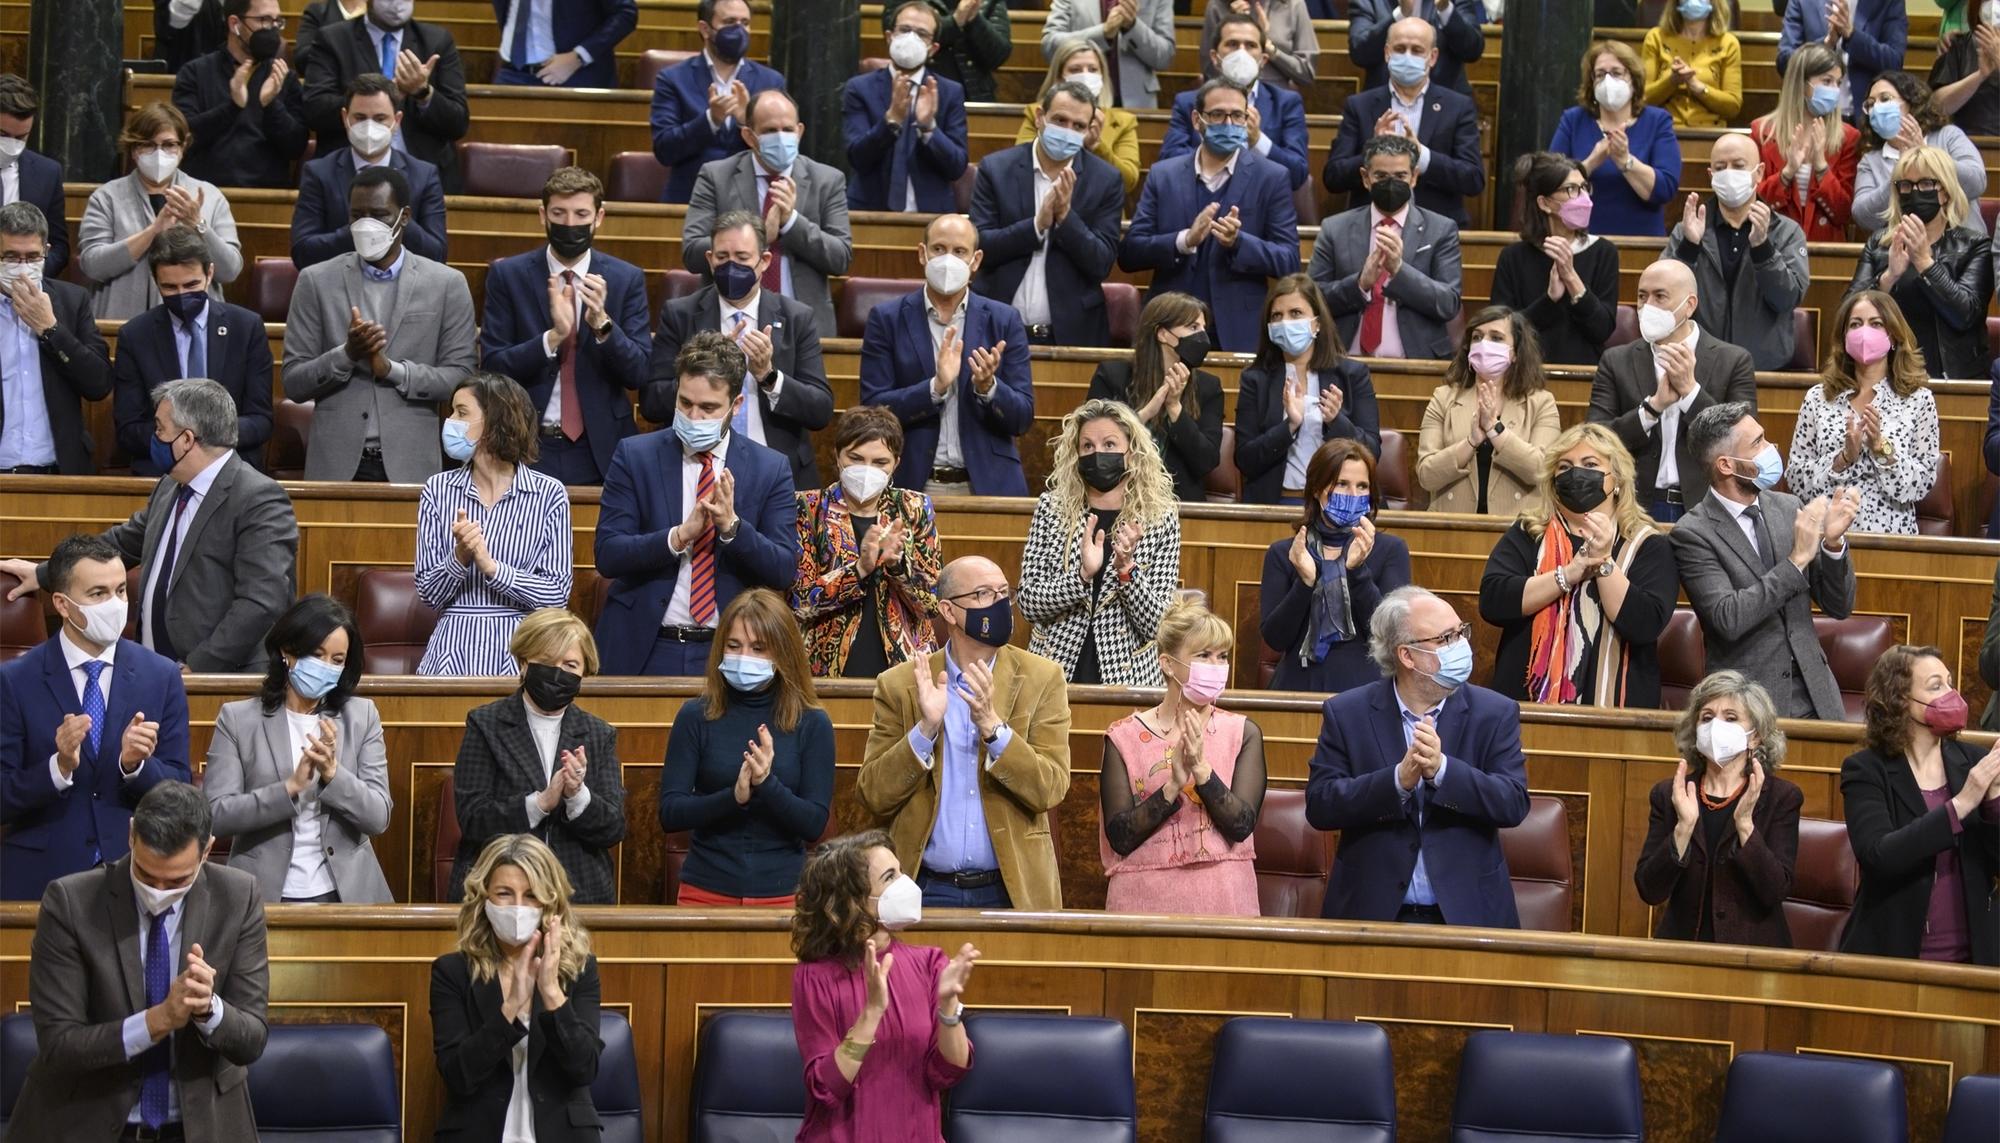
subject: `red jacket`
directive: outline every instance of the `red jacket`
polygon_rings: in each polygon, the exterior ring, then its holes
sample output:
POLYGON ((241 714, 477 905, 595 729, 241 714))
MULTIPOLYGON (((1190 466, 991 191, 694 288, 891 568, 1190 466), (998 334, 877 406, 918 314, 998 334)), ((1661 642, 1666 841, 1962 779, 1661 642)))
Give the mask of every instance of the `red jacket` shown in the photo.
POLYGON ((1783 174, 1785 161, 1783 141, 1766 137, 1770 116, 1752 122, 1752 137, 1759 143, 1760 157, 1765 173, 1755 193, 1776 211, 1800 225, 1808 242, 1845 242, 1847 238, 1858 163, 1859 132, 1853 126, 1843 123, 1841 145, 1825 171, 1811 180, 1805 205, 1799 204, 1796 183, 1787 183, 1783 174))

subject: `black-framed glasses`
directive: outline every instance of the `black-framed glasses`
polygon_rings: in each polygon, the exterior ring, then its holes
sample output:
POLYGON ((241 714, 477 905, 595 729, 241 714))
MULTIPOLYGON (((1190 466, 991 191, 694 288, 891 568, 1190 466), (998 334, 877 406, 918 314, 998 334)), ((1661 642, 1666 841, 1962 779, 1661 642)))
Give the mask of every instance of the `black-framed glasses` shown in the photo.
POLYGON ((45 253, 23 253, 11 252, 0 253, 0 264, 15 265, 42 265, 45 261, 45 253))
POLYGON ((282 15, 267 17, 241 17, 244 23, 254 31, 269 30, 283 30, 287 23, 286 18, 282 15))
POLYGON ((1405 645, 1412 646, 1419 646, 1434 650, 1469 637, 1471 630, 1470 624, 1462 624, 1432 637, 1409 640, 1405 645))
POLYGON ((1916 192, 1923 192, 1936 193, 1943 189, 1942 184, 1939 180, 1932 178, 1926 178, 1915 181, 1907 180, 1899 180, 1894 183, 1894 191, 1900 195, 1907 195, 1916 192))
POLYGON ((1209 124, 1216 125, 1226 124, 1247 125, 1250 120, 1249 113, 1245 111, 1231 110, 1222 110, 1218 111, 1204 111, 1200 113, 1202 119, 1209 124))
POLYGON ((955 603, 970 599, 974 608, 984 608, 998 601, 1011 598, 1012 588, 1006 585, 998 587, 982 587, 946 598, 955 603))
POLYGON ((893 35, 914 35, 924 42, 929 43, 933 42, 935 38, 934 33, 926 29, 906 26, 899 26, 893 30, 893 35))
POLYGON ((1564 184, 1549 196, 1559 200, 1567 200, 1585 192, 1589 189, 1587 183, 1564 184))

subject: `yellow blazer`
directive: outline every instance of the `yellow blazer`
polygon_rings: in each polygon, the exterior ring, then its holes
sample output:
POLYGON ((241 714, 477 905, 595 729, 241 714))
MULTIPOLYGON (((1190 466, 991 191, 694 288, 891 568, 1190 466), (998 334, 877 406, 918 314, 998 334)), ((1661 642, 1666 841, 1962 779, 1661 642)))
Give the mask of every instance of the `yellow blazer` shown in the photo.
MULTIPOLYGON (((981 746, 979 778, 983 810, 1008 895, 1015 909, 1053 910, 1062 908, 1057 859, 1047 811, 1061 803, 1070 787, 1070 715, 1065 678, 1056 663, 1011 645, 1001 648, 994 662, 995 706, 1012 730, 1002 755, 988 761, 981 746)), ((940 784, 936 762, 942 751, 942 735, 932 759, 919 761, 908 744, 908 732, 920 722, 913 661, 904 661, 876 678, 873 723, 857 782, 858 797, 874 823, 890 832, 901 867, 915 875, 935 824, 940 784)), ((939 649, 924 660, 934 677, 945 670, 945 652, 939 649)))
MULTIPOLYGON (((1120 108, 1101 108, 1107 119, 1093 153, 1119 170, 1128 197, 1138 188, 1140 176, 1138 123, 1132 111, 1120 108)), ((1030 142, 1037 134, 1033 114, 1039 106, 1037 102, 1024 108, 1022 125, 1017 132, 1016 144, 1030 142)))
MULTIPOLYGON (((1546 450, 1562 432, 1554 395, 1544 387, 1524 399, 1503 398, 1500 420, 1506 429, 1495 443, 1488 488, 1488 515, 1513 517, 1536 502, 1546 450)), ((1461 466, 1459 446, 1470 432, 1477 409, 1476 388, 1436 387, 1422 418, 1417 454, 1416 477, 1430 495, 1429 510, 1476 514, 1478 499, 1476 455, 1461 466)))
POLYGON ((1646 33, 1641 52, 1646 74, 1644 103, 1667 109, 1677 127, 1729 127, 1742 109, 1743 91, 1740 44, 1733 32, 1707 36, 1699 41, 1668 33, 1657 25, 1646 33), (1672 59, 1677 55, 1689 63, 1706 88, 1700 98, 1673 84, 1672 59))

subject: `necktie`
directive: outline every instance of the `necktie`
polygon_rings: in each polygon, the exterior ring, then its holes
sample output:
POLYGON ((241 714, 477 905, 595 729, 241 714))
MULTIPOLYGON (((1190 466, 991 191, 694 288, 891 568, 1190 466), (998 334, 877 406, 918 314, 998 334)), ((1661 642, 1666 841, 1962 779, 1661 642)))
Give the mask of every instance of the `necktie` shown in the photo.
MULTIPOLYGON (((891 162, 887 202, 884 209, 902 212, 908 206, 910 168, 914 158, 919 133, 912 118, 906 118, 903 128, 898 135, 891 162)), ((891 83, 909 82, 899 75, 891 73, 891 83)), ((915 95, 913 91, 911 103, 914 108, 915 95)))
POLYGON ((380 70, 385 76, 393 78, 396 69, 395 65, 397 57, 397 36, 392 33, 384 33, 381 42, 381 49, 380 70))
MULTIPOLYGON (((758 382, 746 369, 743 397, 732 416, 732 431, 746 436, 750 434, 748 410, 750 402, 757 399, 754 387, 758 382)), ((730 335, 740 344, 748 326, 748 320, 744 312, 739 310, 732 315, 733 320, 730 335)))
MULTIPOLYGON (((143 1079, 140 1103, 141 1118, 145 1126, 156 1129, 166 1122, 169 1108, 171 1036, 148 1048, 141 1056, 143 1079)), ((145 963, 145 978, 148 1008, 162 1003, 167 997, 172 976, 172 956, 166 937, 166 912, 151 916, 145 963)))
MULTIPOLYGON (((577 441, 583 433, 583 422, 575 378, 575 366, 579 343, 578 325, 581 319, 579 315, 573 315, 571 330, 559 352, 560 360, 559 377, 561 427, 566 440, 577 441)), ((563 270, 562 275, 565 287, 573 285, 575 278, 574 270, 563 270)))
POLYGON ((189 337, 189 342, 184 371, 184 378, 207 378, 205 342, 202 329, 193 323, 183 323, 183 328, 189 337))
MULTIPOLYGON (((1106 36, 1106 66, 1109 74, 1104 78, 1111 91, 1113 105, 1122 106, 1119 96, 1119 78, 1120 72, 1118 50, 1118 41, 1116 37, 1106 36)), ((1117 4, 1117 0, 1100 0, 1100 18, 1108 17, 1117 4)))
POLYGON ((177 491, 175 507, 156 559, 161 564, 149 605, 151 616, 152 650, 170 660, 179 661, 180 657, 168 630, 169 594, 177 557, 180 525, 186 506, 194 495, 190 486, 180 485, 177 491))
MULTIPOLYGON (((1386 307, 1386 286, 1391 276, 1385 273, 1378 277, 1372 286, 1371 297, 1363 316, 1359 334, 1359 345, 1363 355, 1373 355, 1379 346, 1386 307)), ((1394 218, 1388 218, 1380 225, 1392 229, 1399 229, 1399 225, 1394 218)))
MULTIPOLYGON (((717 611, 715 593, 715 554, 716 528, 711 523, 696 539, 692 547, 690 610, 696 625, 713 627, 717 611)), ((714 487, 713 454, 704 452, 699 457, 701 466, 696 489, 697 500, 708 496, 714 487)))
MULTIPOLYGON (((784 256, 774 243, 770 250, 771 257, 768 265, 760 277, 760 286, 775 293, 782 293, 782 263, 784 256)), ((760 212, 760 219, 768 216, 772 207, 771 178, 767 176, 763 178, 764 192, 760 212)), ((892 204, 894 209, 900 209, 900 204, 892 204)))
MULTIPOLYGON (((1420 778, 1412 794, 1416 805, 1418 823, 1421 828, 1428 800, 1425 782, 1420 778)), ((1415 730, 1422 720, 1422 716, 1414 712, 1404 710, 1403 717, 1406 728, 1406 735, 1413 743, 1415 730)))
POLYGON ((514 28, 509 55, 509 62, 514 68, 526 70, 528 64, 529 25, 532 19, 532 0, 515 0, 514 28))
POLYGON ((1759 555, 1763 570, 1768 571, 1775 567, 1777 562, 1772 538, 1759 505, 1754 503, 1745 509, 1744 516, 1752 521, 1757 540, 1759 555))
POLYGON ((102 660, 93 659, 81 664, 87 676, 82 698, 83 714, 92 719, 86 740, 89 756, 94 760, 101 747, 106 713, 105 699, 100 682, 100 676, 106 665, 102 660))

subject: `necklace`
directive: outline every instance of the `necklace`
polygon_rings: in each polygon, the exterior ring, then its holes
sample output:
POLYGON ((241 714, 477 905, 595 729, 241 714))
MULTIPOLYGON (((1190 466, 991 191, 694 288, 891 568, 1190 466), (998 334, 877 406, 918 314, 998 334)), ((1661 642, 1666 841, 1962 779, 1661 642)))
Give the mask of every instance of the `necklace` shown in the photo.
POLYGON ((1736 801, 1748 787, 1748 775, 1746 770, 1744 781, 1731 793, 1725 797, 1718 799, 1712 798, 1705 790, 1698 788, 1698 793, 1703 806, 1712 810, 1721 809, 1730 805, 1736 801))

